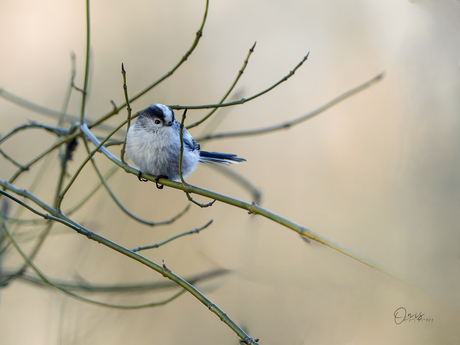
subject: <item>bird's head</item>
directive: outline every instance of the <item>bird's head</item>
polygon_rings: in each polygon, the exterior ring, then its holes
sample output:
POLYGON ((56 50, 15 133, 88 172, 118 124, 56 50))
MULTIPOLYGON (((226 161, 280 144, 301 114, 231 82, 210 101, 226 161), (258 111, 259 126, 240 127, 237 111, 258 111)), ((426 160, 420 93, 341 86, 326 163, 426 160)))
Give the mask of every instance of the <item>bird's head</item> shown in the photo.
POLYGON ((174 124, 175 120, 174 111, 169 107, 159 103, 157 104, 152 104, 141 113, 136 123, 146 128, 151 130, 156 131, 164 127, 170 127, 174 124))

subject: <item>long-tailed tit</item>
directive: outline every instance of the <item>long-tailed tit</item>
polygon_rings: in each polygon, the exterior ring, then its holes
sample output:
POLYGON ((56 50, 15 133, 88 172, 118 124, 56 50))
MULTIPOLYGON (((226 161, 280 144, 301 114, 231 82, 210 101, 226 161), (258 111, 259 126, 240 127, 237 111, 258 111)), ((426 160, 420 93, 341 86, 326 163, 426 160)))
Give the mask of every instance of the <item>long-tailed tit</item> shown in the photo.
MULTIPOLYGON (((144 173, 156 176, 157 188, 163 188, 158 186, 158 179, 163 177, 169 179, 178 181, 180 179, 179 170, 180 150, 181 146, 180 137, 180 124, 175 118, 173 110, 169 107, 162 104, 153 104, 144 110, 139 116, 134 126, 130 127, 127 136, 126 148, 128 156, 139 169, 138 177, 142 182, 141 174, 144 173)), ((195 141, 186 128, 183 128, 183 138, 184 148, 182 162, 182 173, 185 178, 192 173, 199 163, 213 163, 226 164, 233 163, 237 164, 246 160, 233 154, 229 154, 203 151, 200 150, 200 145, 195 141)))

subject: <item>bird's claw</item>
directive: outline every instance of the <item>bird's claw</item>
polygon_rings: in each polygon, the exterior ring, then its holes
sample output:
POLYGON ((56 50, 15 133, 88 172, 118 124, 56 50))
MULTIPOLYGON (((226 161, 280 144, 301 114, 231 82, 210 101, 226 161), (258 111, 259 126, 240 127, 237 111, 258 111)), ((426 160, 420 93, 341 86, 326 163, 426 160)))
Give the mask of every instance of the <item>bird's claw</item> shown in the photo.
POLYGON ((142 173, 139 169, 138 172, 137 176, 139 180, 139 181, 143 182, 147 182, 149 180, 142 178, 142 175, 141 177, 142 173))
POLYGON ((160 184, 158 183, 160 182, 158 182, 160 178, 166 178, 167 180, 168 176, 164 175, 157 175, 155 178, 156 187, 159 189, 163 189, 164 186, 160 184))

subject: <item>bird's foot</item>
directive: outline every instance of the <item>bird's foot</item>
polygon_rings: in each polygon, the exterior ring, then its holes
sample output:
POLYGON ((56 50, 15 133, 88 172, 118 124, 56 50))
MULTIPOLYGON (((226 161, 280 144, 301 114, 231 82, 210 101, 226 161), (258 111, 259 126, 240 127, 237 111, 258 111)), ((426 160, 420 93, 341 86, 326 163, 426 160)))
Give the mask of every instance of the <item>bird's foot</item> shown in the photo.
POLYGON ((147 182, 148 180, 141 177, 142 173, 142 171, 138 170, 138 172, 137 176, 139 180, 139 181, 143 182, 147 182))
POLYGON ((157 175, 155 178, 156 187, 159 189, 163 189, 164 186, 160 184, 158 183, 160 182, 158 182, 160 178, 164 178, 168 179, 168 176, 164 175, 157 175))

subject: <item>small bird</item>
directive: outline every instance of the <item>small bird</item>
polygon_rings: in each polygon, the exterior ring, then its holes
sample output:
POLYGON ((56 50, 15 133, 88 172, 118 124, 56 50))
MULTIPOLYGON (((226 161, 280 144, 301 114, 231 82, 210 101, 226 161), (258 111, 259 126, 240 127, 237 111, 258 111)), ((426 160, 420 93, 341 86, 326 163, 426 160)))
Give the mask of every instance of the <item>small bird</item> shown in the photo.
MULTIPOLYGON (((156 176, 155 180, 158 188, 164 188, 158 184, 158 179, 163 178, 178 181, 180 178, 179 170, 180 150, 181 146, 180 137, 180 123, 175 119, 174 112, 171 108, 162 104, 152 104, 141 113, 136 121, 135 125, 130 127, 127 136, 126 147, 128 156, 139 169, 138 177, 140 181, 148 181, 141 178, 141 174, 144 173, 156 176)), ((200 146, 193 138, 185 127, 183 130, 183 139, 184 147, 182 163, 182 171, 183 177, 190 175, 199 163, 229 164, 230 163, 238 164, 246 160, 233 154, 201 151, 200 146)))

